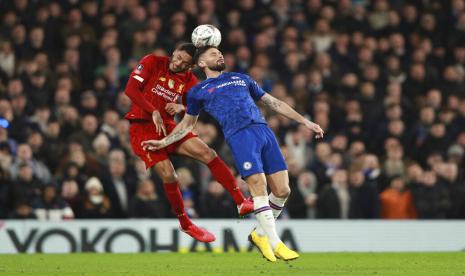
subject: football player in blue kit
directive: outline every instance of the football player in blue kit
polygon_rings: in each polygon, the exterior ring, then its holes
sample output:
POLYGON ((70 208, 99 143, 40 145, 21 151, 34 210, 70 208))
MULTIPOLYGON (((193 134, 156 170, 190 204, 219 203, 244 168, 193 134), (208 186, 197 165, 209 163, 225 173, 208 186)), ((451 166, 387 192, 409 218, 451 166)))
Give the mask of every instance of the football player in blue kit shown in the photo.
POLYGON ((141 143, 146 150, 156 150, 167 146, 181 139, 193 129, 201 110, 204 110, 219 122, 226 140, 230 147, 234 157, 236 165, 243 179, 247 182, 254 201, 254 213, 259 223, 249 236, 249 240, 258 248, 266 259, 273 262, 278 258, 285 260, 291 260, 300 257, 296 252, 286 247, 276 233, 275 220, 279 215, 290 193, 287 166, 277 141, 272 131, 267 124, 255 102, 261 102, 274 111, 304 125, 315 134, 317 138, 322 138, 324 133, 320 126, 306 119, 285 103, 267 93, 252 79, 248 75, 230 72, 224 72, 225 66, 223 55, 216 47, 206 46, 198 49, 194 57, 195 63, 205 72, 207 79, 193 87, 187 94, 187 109, 186 114, 182 120, 170 134, 161 140, 149 140, 141 143), (270 185, 271 193, 267 195, 267 185, 270 185))

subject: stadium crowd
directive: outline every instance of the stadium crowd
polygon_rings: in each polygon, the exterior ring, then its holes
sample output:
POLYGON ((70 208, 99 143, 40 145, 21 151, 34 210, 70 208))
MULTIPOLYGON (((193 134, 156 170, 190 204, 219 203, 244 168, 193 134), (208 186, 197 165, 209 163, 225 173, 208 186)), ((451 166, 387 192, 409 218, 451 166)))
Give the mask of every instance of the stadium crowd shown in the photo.
MULTIPOLYGON (((208 23, 218 26, 223 36, 221 46, 229 70, 250 74, 264 89, 308 116, 325 129, 326 137, 317 142, 306 129, 264 109, 268 123, 279 139, 289 167, 291 194, 283 218, 422 219, 465 219, 465 1, 327 0, 240 0, 236 1, 190 0, 120 0, 84 1, 0 0, 0 218, 70 219, 75 218, 158 218, 171 217, 160 181, 131 152, 128 137, 129 123, 123 118, 131 103, 124 93, 124 88, 129 74, 142 56, 152 52, 167 56, 177 43, 190 40, 190 33, 196 25, 208 23)), ((236 216, 235 204, 218 183, 212 181, 208 169, 197 162, 176 157, 173 161, 179 178, 188 214, 194 218, 228 218, 236 216)), ((215 122, 204 114, 196 128, 197 134, 231 165, 233 159, 215 122)), ((246 184, 238 177, 241 189, 247 194, 246 184)))

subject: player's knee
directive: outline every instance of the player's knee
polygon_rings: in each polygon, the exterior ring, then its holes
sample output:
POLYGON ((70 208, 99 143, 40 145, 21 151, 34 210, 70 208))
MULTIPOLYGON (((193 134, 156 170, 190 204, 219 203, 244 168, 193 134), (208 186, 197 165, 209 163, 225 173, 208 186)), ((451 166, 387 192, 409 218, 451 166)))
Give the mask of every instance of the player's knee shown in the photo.
POLYGON ((267 195, 266 182, 261 179, 260 177, 253 176, 246 178, 246 181, 252 194, 255 196, 267 195))
POLYGON ((177 176, 174 170, 173 170, 171 166, 164 166, 160 167, 157 167, 157 173, 163 182, 164 183, 170 183, 177 182, 178 180, 177 176))
POLYGON ((288 185, 284 185, 286 186, 278 187, 275 192, 274 190, 273 193, 276 197, 283 198, 288 198, 291 192, 291 191, 288 185))
POLYGON ((198 148, 197 156, 206 164, 213 160, 217 155, 215 151, 212 149, 208 147, 203 147, 199 149, 198 148))
POLYGON ((163 183, 171 183, 178 182, 178 178, 177 178, 176 174, 172 173, 174 174, 166 174, 166 175, 159 177, 162 179, 163 183))
POLYGON ((178 179, 176 173, 174 171, 170 170, 164 170, 159 173, 159 176, 164 183, 170 183, 177 182, 178 179))

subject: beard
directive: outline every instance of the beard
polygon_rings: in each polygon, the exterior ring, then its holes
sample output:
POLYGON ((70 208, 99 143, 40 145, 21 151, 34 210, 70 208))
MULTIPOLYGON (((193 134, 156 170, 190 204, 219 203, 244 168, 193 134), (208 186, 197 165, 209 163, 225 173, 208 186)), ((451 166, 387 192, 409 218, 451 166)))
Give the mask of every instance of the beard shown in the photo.
POLYGON ((181 72, 186 71, 181 68, 177 68, 173 66, 173 68, 170 68, 172 67, 170 63, 169 66, 169 67, 168 67, 171 72, 176 73, 177 73, 181 72))
POLYGON ((226 66, 224 62, 222 63, 218 63, 212 66, 208 66, 209 69, 213 71, 217 71, 220 72, 225 70, 226 66))

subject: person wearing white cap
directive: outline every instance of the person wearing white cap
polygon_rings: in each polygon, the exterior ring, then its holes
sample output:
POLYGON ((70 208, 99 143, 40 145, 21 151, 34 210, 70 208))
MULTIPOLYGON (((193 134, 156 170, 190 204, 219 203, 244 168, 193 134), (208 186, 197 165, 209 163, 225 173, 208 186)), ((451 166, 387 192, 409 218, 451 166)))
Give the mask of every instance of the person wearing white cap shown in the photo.
POLYGON ((113 217, 113 212, 110 201, 103 191, 103 186, 100 180, 96 177, 91 177, 86 181, 85 186, 86 195, 83 201, 82 207, 78 215, 81 218, 109 218, 113 217))

